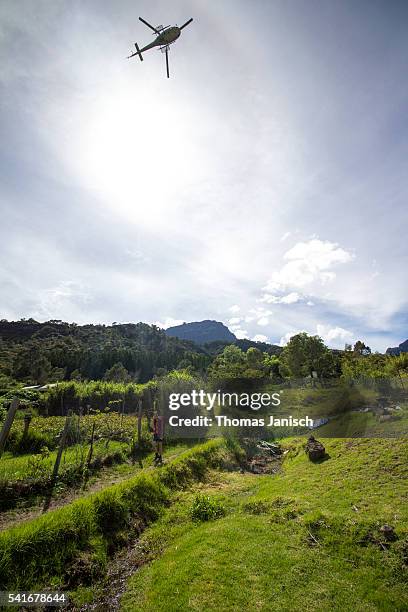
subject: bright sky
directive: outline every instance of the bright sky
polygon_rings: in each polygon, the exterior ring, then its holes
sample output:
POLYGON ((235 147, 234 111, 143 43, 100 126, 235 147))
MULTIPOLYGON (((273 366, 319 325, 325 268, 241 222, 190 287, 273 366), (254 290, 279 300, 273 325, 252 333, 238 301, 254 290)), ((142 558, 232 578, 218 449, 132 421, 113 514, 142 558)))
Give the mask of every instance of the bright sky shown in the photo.
POLYGON ((2 0, 0 7, 0 292, 0 317, 84 322, 148 322, 163 325, 211 318, 225 322, 238 336, 284 343, 295 332, 319 333, 330 346, 341 347, 360 338, 379 351, 408 338, 407 296, 408 78, 407 2, 394 0, 253 0, 130 1, 103 0, 2 0), (136 58, 125 60, 136 40, 141 47, 152 40, 152 34, 138 19, 139 14, 154 25, 180 24, 194 18, 170 50, 170 80, 165 79, 165 58, 156 49, 145 53, 143 64, 136 58))

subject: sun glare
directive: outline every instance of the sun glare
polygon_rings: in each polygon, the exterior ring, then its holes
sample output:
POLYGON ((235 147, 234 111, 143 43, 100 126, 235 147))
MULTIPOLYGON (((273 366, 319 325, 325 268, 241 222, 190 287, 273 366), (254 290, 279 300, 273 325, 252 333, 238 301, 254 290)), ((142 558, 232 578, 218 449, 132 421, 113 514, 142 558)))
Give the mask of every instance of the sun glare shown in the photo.
POLYGON ((191 136, 191 119, 183 106, 172 104, 140 91, 116 90, 95 103, 88 113, 88 120, 77 139, 77 148, 80 154, 76 156, 77 169, 88 188, 97 193, 103 203, 131 221, 145 225, 166 223, 177 208, 183 205, 183 187, 197 176, 197 169, 202 166, 199 149, 195 151, 191 136))

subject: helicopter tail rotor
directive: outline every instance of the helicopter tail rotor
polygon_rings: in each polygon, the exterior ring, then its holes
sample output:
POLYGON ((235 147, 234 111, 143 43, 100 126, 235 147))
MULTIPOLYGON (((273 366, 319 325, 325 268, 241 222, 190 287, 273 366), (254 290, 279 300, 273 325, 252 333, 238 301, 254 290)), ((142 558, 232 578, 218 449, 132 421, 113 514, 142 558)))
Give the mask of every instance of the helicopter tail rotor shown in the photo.
POLYGON ((127 56, 128 60, 129 59, 137 55, 139 56, 141 62, 142 60, 143 62, 143 57, 140 48, 139 48, 137 43, 135 41, 134 45, 135 43, 136 52, 131 54, 132 55, 127 56))
POLYGON ((140 61, 143 61, 143 57, 141 53, 140 49, 137 43, 135 42, 136 51, 140 59, 140 61))

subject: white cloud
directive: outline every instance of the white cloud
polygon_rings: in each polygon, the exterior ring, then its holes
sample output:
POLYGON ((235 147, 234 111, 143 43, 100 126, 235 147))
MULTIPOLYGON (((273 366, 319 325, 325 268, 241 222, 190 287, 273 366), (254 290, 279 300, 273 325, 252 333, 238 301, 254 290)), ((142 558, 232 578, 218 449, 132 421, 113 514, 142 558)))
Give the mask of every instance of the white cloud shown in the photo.
POLYGON ((354 341, 354 333, 339 326, 333 327, 329 325, 321 324, 317 324, 316 331, 297 330, 288 332, 280 339, 279 346, 285 346, 293 336, 303 332, 305 332, 311 335, 317 335, 321 337, 326 345, 332 348, 344 348, 345 342, 350 343, 354 341))
POLYGON ((302 297, 299 293, 295 292, 290 293, 282 296, 276 296, 268 293, 263 296, 260 300, 261 302, 279 304, 292 304, 301 301, 302 297))
POLYGON ((232 305, 229 309, 230 312, 234 314, 238 313, 239 311, 240 313, 240 306, 239 306, 235 304, 236 305, 232 305))
POLYGON ((289 342, 292 337, 296 335, 305 331, 306 330, 295 330, 297 331, 292 331, 288 332, 280 339, 279 346, 284 346, 289 342))
POLYGON ((273 312, 272 310, 262 307, 258 307, 254 308, 251 308, 249 312, 257 318, 263 316, 268 316, 272 314, 273 312))
POLYGON ((242 320, 242 318, 240 317, 233 317, 228 320, 229 324, 234 325, 239 324, 242 320))
POLYGON ((349 343, 354 340, 354 336, 353 332, 337 326, 335 327, 330 327, 329 325, 319 324, 317 326, 317 333, 324 341, 327 345, 336 348, 344 348, 344 344, 347 342, 349 343))
POLYGON ((240 328, 234 329, 234 332, 233 332, 238 339, 244 339, 248 337, 248 333, 247 331, 240 328))
POLYGON ((265 316, 263 317, 262 317, 257 321, 257 325, 262 326, 268 325, 269 323, 269 318, 265 316))
POLYGON ((285 232, 280 239, 281 242, 283 242, 288 238, 291 236, 292 232, 288 231, 289 232, 285 232))
POLYGON ((171 317, 166 317, 164 321, 164 322, 157 321, 155 324, 156 326, 161 328, 166 329, 170 327, 177 326, 182 324, 186 321, 179 319, 175 319, 171 317))
POLYGON ((284 291, 291 288, 302 288, 315 285, 323 285, 335 279, 336 275, 332 268, 340 264, 344 264, 352 261, 354 255, 340 247, 335 243, 324 241, 315 238, 305 242, 299 242, 284 254, 284 259, 288 262, 283 265, 281 269, 274 273, 264 288, 266 293, 262 299, 265 301, 272 300, 271 295, 284 291))
POLYGON ((91 298, 88 288, 83 283, 71 280, 64 280, 54 287, 42 291, 39 297, 37 309, 32 315, 41 319, 48 318, 62 318, 67 309, 74 307, 79 309, 83 309, 90 302, 91 298))
POLYGON ((290 304, 295 303, 301 300, 301 296, 297 293, 295 292, 291 292, 281 298, 281 303, 286 304, 290 304))
POLYGON ((252 340, 256 342, 268 342, 268 338, 266 335, 260 334, 256 334, 256 335, 252 337, 252 340))

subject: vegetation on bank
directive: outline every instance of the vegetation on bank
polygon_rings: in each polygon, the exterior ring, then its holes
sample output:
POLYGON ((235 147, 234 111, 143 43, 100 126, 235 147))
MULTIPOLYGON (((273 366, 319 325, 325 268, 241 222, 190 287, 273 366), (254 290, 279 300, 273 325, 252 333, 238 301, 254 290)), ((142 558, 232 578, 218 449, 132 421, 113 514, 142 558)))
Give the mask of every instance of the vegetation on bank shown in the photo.
POLYGON ((141 473, 132 478, 72 503, 63 508, 49 512, 41 517, 0 533, 0 589, 29 589, 53 585, 68 584, 74 580, 81 564, 85 566, 88 578, 103 572, 110 553, 144 528, 146 524, 157 519, 165 506, 170 502, 172 491, 184 488, 196 480, 202 479, 209 468, 223 465, 227 461, 232 460, 223 440, 212 440, 189 450, 157 472, 141 473))

